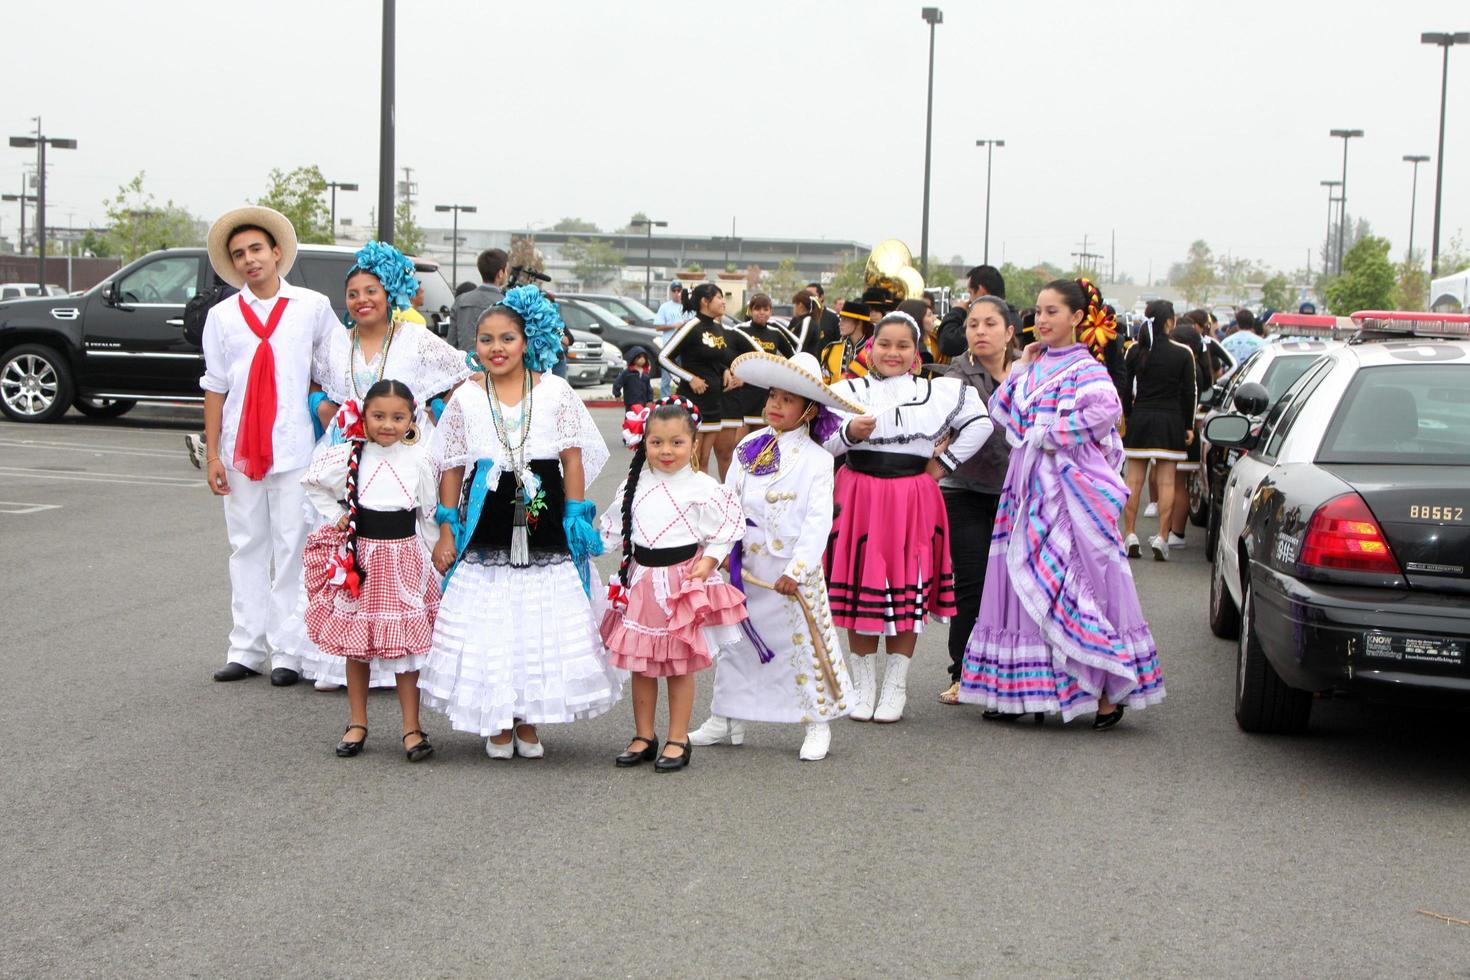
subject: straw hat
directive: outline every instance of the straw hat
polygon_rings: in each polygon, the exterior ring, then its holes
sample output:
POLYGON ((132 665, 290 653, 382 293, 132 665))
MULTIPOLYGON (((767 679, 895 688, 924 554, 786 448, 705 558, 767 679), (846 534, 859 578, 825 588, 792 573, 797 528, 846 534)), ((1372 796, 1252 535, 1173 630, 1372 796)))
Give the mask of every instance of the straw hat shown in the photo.
POLYGON ((277 271, 284 279, 294 263, 298 248, 297 236, 289 219, 279 212, 267 207, 251 205, 234 209, 221 216, 211 227, 207 239, 208 254, 214 270, 221 280, 237 288, 243 288, 244 280, 234 269, 228 251, 228 238, 235 229, 243 225, 255 225, 265 229, 274 239, 281 253, 277 271))
POLYGON ((819 363, 813 355, 802 351, 789 360, 778 355, 765 352, 750 352, 737 357, 733 362, 731 370, 742 382, 761 388, 777 388, 837 410, 858 414, 867 413, 865 408, 838 395, 822 382, 819 363))

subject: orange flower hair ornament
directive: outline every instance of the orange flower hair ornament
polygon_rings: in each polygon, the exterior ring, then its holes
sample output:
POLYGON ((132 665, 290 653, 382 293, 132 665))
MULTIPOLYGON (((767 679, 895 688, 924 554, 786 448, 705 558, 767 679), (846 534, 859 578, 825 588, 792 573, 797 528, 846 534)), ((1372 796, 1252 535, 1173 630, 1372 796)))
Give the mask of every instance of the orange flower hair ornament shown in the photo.
POLYGON ((1078 332, 1078 339, 1084 343, 1099 362, 1104 361, 1104 348, 1117 337, 1118 330, 1115 317, 1108 311, 1099 290, 1090 280, 1083 278, 1076 281, 1087 297, 1088 308, 1078 332))

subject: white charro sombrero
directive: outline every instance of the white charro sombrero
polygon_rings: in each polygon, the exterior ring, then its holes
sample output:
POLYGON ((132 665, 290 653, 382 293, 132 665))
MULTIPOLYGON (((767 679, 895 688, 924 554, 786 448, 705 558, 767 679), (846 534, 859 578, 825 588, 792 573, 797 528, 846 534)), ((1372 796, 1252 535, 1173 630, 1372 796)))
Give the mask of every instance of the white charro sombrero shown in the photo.
POLYGON ((207 248, 212 267, 221 280, 237 288, 243 288, 244 280, 235 270, 228 254, 228 240, 231 233, 242 225, 256 225, 268 231, 282 252, 277 271, 284 278, 294 263, 299 248, 296 233, 289 219, 279 212, 267 207, 251 205, 234 209, 221 216, 211 227, 207 239, 207 248))
POLYGON ((738 356, 732 364, 732 372, 743 382, 761 388, 777 388, 837 410, 858 414, 867 413, 865 408, 838 395, 822 382, 819 363, 813 355, 802 351, 790 359, 766 352, 751 352, 738 356))

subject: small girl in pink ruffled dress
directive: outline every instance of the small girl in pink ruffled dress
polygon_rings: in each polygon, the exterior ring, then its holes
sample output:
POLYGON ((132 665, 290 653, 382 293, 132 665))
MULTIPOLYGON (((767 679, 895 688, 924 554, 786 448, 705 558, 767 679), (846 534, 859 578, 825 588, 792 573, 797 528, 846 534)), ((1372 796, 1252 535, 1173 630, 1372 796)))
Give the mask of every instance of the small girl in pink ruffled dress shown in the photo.
POLYGON ((653 760, 657 772, 678 771, 690 763, 688 732, 696 685, 694 674, 711 666, 713 650, 740 642, 738 623, 746 618, 743 595, 715 571, 744 533, 745 520, 738 500, 714 478, 692 468, 699 418, 696 407, 677 396, 653 403, 625 420, 625 441, 636 442, 630 472, 600 524, 605 546, 622 549, 622 562, 609 590, 610 607, 602 619, 601 634, 611 665, 631 672, 636 736, 615 764, 625 768, 653 760), (669 726, 664 754, 659 754, 654 727, 660 677, 668 682, 669 726))

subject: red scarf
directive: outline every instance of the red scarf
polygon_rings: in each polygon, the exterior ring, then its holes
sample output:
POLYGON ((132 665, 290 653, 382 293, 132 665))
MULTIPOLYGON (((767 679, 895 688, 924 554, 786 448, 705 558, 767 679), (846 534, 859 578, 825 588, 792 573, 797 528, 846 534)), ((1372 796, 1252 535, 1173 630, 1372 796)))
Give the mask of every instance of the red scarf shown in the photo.
POLYGON ((238 298, 239 307, 247 325, 260 340, 251 363, 236 440, 234 463, 236 469, 252 480, 262 480, 273 466, 273 448, 272 437, 277 408, 277 397, 274 353, 269 340, 281 320, 288 302, 287 298, 279 296, 264 325, 248 304, 242 291, 238 298))

